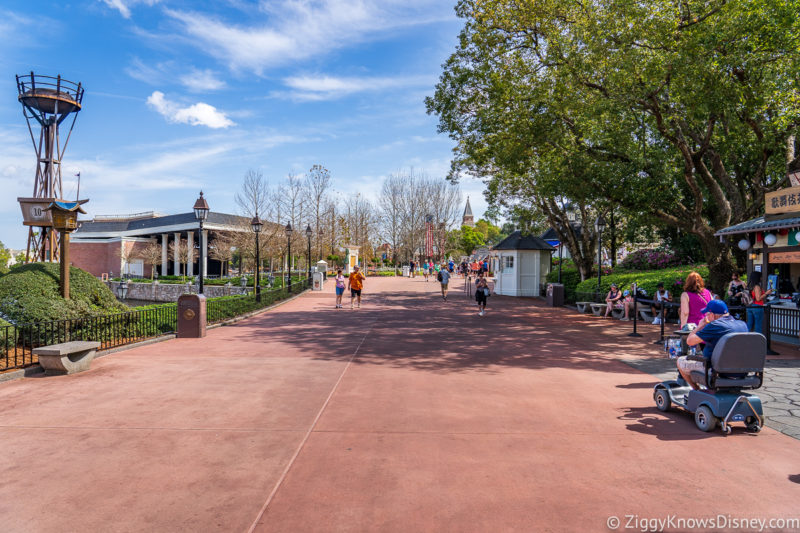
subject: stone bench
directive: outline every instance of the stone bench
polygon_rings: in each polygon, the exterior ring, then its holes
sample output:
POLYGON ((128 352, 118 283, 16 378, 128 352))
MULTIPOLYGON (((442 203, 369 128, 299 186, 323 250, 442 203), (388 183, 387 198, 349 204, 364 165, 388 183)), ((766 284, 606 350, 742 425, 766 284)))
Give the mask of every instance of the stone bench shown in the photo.
POLYGON ((643 321, 648 323, 652 323, 655 317, 653 315, 648 306, 648 309, 645 309, 639 308, 639 313, 642 318, 643 321))
POLYGON ((596 316, 602 316, 605 312, 607 305, 608 304, 602 303, 591 303, 588 305, 590 305, 592 313, 596 316))
POLYGON ((577 310, 581 313, 587 313, 591 312, 591 310, 590 306, 592 302, 589 302, 585 301, 583 302, 576 302, 576 304, 577 310))
POLYGON ((622 319, 624 316, 625 311, 624 308, 616 308, 616 307, 612 309, 611 314, 613 318, 622 319))
POLYGON ((33 349, 33 354, 38 356, 39 363, 48 375, 57 375, 72 374, 88 370, 100 343, 95 341, 72 341, 64 343, 37 348, 33 349))

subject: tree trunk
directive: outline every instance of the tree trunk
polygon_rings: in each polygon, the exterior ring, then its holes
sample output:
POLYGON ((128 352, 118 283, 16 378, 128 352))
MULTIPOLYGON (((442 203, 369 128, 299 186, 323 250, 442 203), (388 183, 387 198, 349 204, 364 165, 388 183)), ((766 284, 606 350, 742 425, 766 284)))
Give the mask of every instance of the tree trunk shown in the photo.
POLYGON ((708 288, 723 297, 726 284, 730 281, 731 275, 735 269, 734 267, 732 253, 727 243, 720 243, 718 239, 708 232, 698 235, 703 252, 707 261, 709 270, 709 279, 705 281, 708 288))

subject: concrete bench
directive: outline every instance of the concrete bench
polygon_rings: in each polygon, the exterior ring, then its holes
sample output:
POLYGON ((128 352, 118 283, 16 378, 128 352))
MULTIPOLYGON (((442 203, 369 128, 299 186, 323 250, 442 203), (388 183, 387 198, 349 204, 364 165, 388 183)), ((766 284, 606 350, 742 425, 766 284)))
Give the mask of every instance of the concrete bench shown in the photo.
POLYGON ((588 302, 584 301, 585 302, 576 302, 576 306, 578 311, 581 313, 587 313, 591 312, 591 310, 590 306, 592 302, 588 302))
POLYGON ((600 316, 604 314, 607 306, 607 304, 603 303, 591 303, 588 305, 590 305, 592 313, 596 316, 600 316))
POLYGON ((624 312, 625 314, 624 308, 613 308, 611 312, 612 317, 615 318, 620 319, 624 317, 624 312))
POLYGON ((100 343, 95 341, 72 341, 64 343, 37 348, 33 349, 33 354, 38 356, 39 363, 48 375, 57 375, 72 374, 88 370, 100 343))
POLYGON ((649 308, 645 309, 639 308, 639 313, 642 318, 643 321, 648 323, 652 323, 655 317, 654 317, 649 308))

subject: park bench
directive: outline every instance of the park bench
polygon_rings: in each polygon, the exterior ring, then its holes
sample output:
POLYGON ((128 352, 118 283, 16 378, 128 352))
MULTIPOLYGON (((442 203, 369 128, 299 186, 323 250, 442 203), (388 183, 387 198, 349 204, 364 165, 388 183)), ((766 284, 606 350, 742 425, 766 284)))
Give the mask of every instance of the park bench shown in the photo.
POLYGON ((590 306, 592 302, 582 301, 584 302, 576 302, 576 304, 577 310, 581 313, 587 313, 591 312, 591 310, 590 306))
POLYGON ((592 313, 596 316, 600 316, 604 314, 607 306, 607 304, 603 303, 591 303, 588 305, 590 305, 592 313))
POLYGON ((88 370, 100 343, 93 341, 72 341, 33 349, 33 354, 38 356, 39 363, 48 375, 57 375, 72 374, 88 370))
POLYGON ((612 316, 613 317, 619 319, 623 318, 625 312, 624 308, 613 308, 611 312, 612 316))

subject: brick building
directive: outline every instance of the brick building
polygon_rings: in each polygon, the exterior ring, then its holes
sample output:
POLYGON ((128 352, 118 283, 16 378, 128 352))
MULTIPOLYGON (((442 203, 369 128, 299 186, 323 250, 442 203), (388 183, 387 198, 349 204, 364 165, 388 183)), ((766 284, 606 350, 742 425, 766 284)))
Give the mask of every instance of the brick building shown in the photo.
POLYGON ((192 276, 199 272, 199 248, 203 248, 206 276, 223 276, 225 266, 221 262, 208 257, 208 242, 221 232, 250 232, 249 218, 210 211, 204 225, 203 235, 199 235, 198 222, 192 212, 174 215, 162 215, 150 212, 131 215, 99 216, 90 221, 82 221, 78 230, 71 235, 70 252, 72 265, 80 268, 98 277, 105 273, 112 277, 126 274, 136 277, 151 277, 151 267, 135 256, 149 244, 155 242, 161 245, 161 264, 156 266, 158 275, 179 275, 183 273, 182 265, 175 246, 170 257, 170 248, 175 242, 186 241, 191 254, 185 268, 187 276, 192 276))

